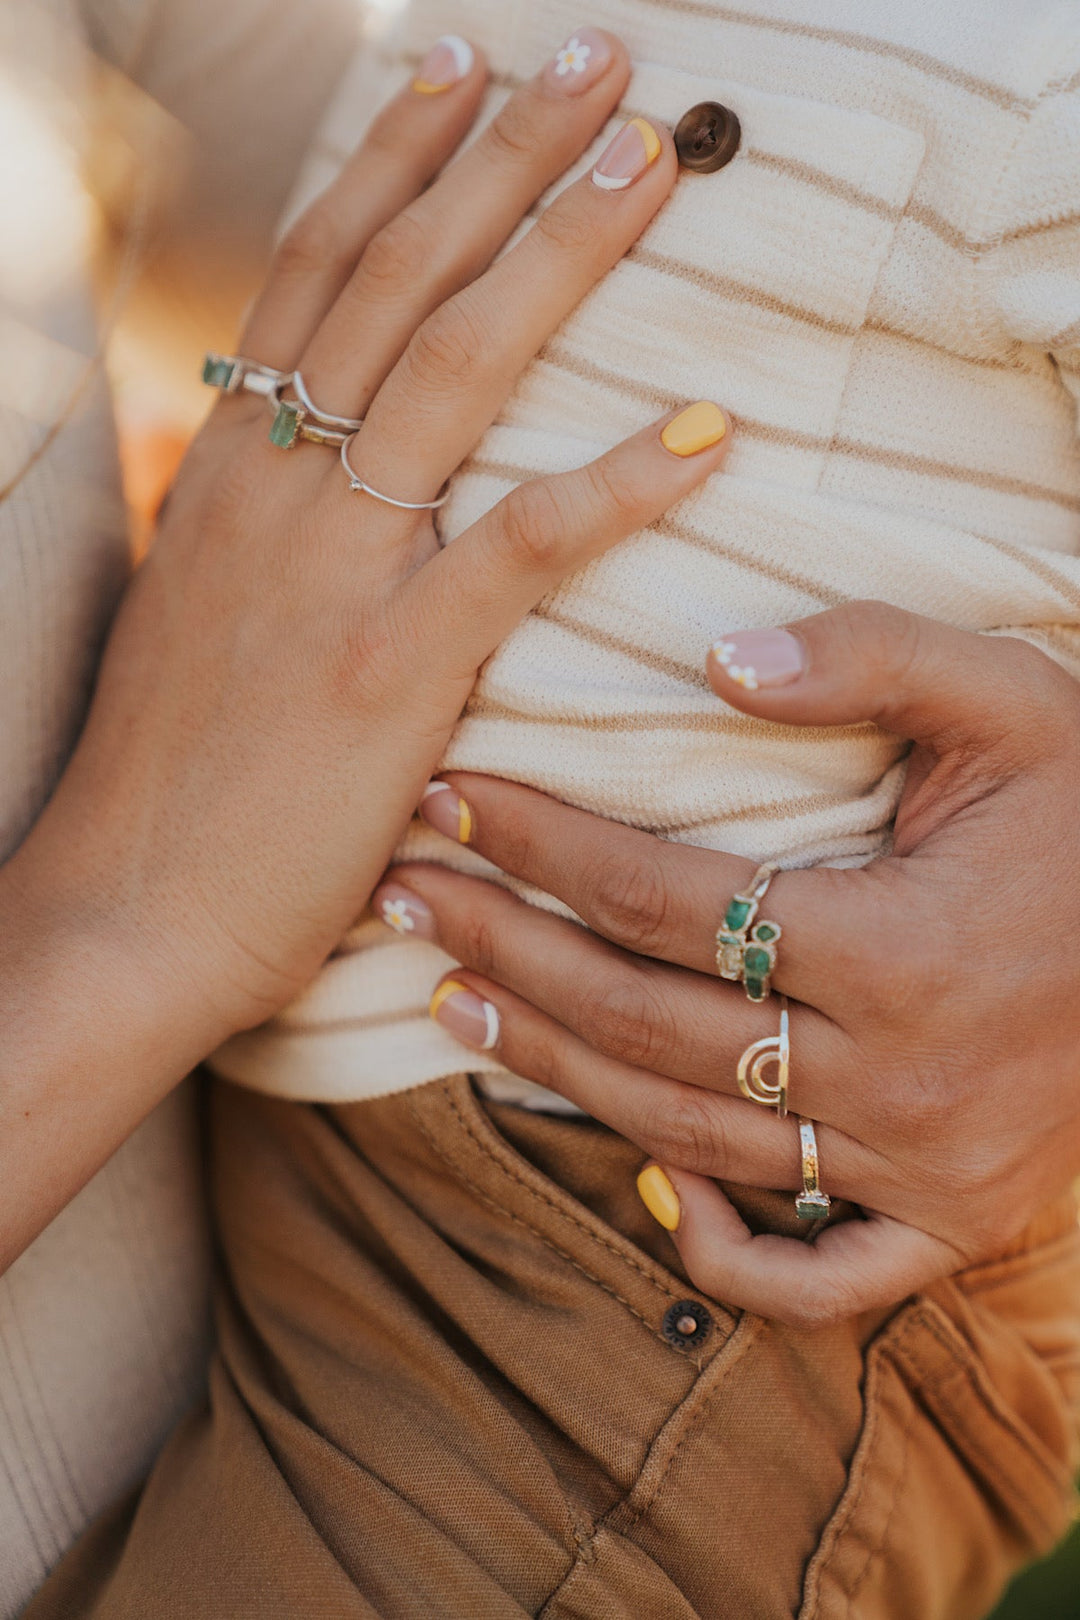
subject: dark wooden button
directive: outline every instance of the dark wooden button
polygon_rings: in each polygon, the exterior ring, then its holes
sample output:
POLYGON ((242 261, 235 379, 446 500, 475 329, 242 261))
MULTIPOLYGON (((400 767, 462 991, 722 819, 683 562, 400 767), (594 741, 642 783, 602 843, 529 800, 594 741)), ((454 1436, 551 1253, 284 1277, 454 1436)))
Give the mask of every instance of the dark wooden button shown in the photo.
POLYGON ((725 166, 736 154, 741 140, 741 128, 737 115, 730 109, 716 102, 703 102, 689 109, 679 121, 674 134, 674 140, 681 166, 694 172, 711 173, 725 166))
POLYGON ((712 1325, 711 1314, 700 1302, 691 1300, 677 1302, 668 1308, 664 1316, 661 1328, 664 1338, 675 1347, 681 1349, 698 1347, 707 1337, 712 1325))

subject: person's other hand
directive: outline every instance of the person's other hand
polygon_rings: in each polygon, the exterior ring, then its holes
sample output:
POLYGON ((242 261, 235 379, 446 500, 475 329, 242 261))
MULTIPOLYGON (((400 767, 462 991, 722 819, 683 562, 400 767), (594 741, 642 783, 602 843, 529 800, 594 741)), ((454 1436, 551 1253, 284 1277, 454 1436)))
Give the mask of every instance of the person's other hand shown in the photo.
POLYGON ((915 741, 890 854, 860 870, 787 871, 776 876, 762 912, 783 926, 774 989, 791 996, 791 1109, 817 1120, 824 1190, 859 1204, 867 1216, 822 1231, 814 1244, 748 1231, 713 1179, 794 1191, 801 1185, 797 1125, 738 1096, 735 1063, 749 1043, 777 1032, 778 1003, 750 1004, 741 987, 716 982, 714 936, 727 900, 753 873, 748 860, 675 844, 591 816, 519 786, 473 775, 447 778, 472 811, 472 846, 504 870, 566 901, 592 931, 523 904, 500 887, 429 866, 397 868, 377 895, 411 893, 419 903, 416 917, 462 965, 467 993, 443 999, 437 1016, 463 1038, 485 1029, 481 1001, 497 1009, 497 1053, 512 1071, 556 1090, 643 1147, 671 1179, 674 1238, 695 1285, 717 1297, 776 1318, 812 1324, 899 1299, 938 1276, 999 1251, 1080 1169, 1080 688, 1044 655, 1017 639, 976 637, 880 604, 860 602, 780 630, 732 636, 708 661, 713 689, 744 712, 792 726, 872 723, 915 741))

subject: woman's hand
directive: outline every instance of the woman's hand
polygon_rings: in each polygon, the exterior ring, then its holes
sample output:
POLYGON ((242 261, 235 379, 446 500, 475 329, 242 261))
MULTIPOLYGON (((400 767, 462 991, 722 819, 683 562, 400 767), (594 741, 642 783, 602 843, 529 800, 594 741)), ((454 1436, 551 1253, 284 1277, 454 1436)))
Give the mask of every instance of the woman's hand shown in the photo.
MULTIPOLYGON (((709 443, 666 448, 656 424, 578 472, 525 484, 441 552, 429 512, 405 511, 351 490, 334 450, 304 444, 287 454, 269 444, 266 402, 243 393, 222 399, 185 463, 151 554, 132 585, 109 641, 87 727, 51 803, 0 881, 4 921, 0 989, 4 1084, 0 1113, 0 1232, 8 1255, 84 1178, 169 1085, 230 1033, 264 1019, 307 981, 367 900, 463 707, 482 659, 561 576, 652 520, 721 464, 725 421, 714 408, 709 443)), ((612 37, 592 33, 588 70, 567 80, 547 69, 515 95, 479 139, 439 175, 476 114, 486 74, 462 44, 437 49, 425 88, 408 88, 382 114, 355 160, 284 241, 242 344, 243 354, 287 370, 297 366, 322 409, 366 418, 350 448, 352 464, 374 488, 407 502, 431 501, 492 420, 519 373, 553 329, 632 244, 672 188, 677 163, 670 138, 639 121, 593 172, 620 178, 614 190, 585 177, 565 190, 504 259, 490 260, 526 212, 604 125, 628 82, 626 53, 612 37)))
POLYGON ((708 661, 713 689, 745 713, 791 725, 843 725, 869 721, 915 741, 890 855, 857 872, 825 869, 780 873, 769 890, 766 913, 783 927, 774 987, 792 997, 790 1107, 817 1120, 824 1190, 859 1204, 869 1216, 824 1230, 813 1245, 748 1231, 712 1179, 794 1191, 801 1185, 797 1125, 738 1096, 734 1069, 746 1045, 778 1029, 777 1001, 757 1006, 715 977, 714 936, 727 900, 753 872, 747 860, 665 842, 576 811, 524 788, 482 777, 450 777, 472 810, 472 846, 502 869, 566 901, 594 932, 526 906, 498 887, 426 865, 395 869, 390 893, 410 892, 427 911, 415 916, 468 971, 455 975, 475 993, 443 1001, 439 1016, 463 1038, 485 1027, 475 997, 498 1009, 498 1053, 511 1070, 557 1090, 643 1147, 667 1172, 677 1194, 675 1239, 694 1283, 715 1296, 779 1319, 813 1324, 900 1299, 940 1275, 999 1251, 1080 1169, 1080 688, 1041 653, 1015 639, 977 637, 871 602, 811 617, 786 631, 745 633, 708 661))

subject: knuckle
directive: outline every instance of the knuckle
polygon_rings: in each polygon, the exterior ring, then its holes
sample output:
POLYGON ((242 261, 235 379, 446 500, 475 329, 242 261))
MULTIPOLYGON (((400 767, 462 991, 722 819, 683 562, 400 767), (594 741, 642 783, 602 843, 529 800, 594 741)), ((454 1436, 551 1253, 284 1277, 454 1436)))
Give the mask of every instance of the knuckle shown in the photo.
POLYGON ((375 234, 364 251, 358 268, 359 278, 365 290, 395 294, 405 289, 411 289, 424 280, 431 249, 427 234, 418 220, 407 212, 398 215, 375 234))
POLYGON ((659 861, 650 854, 631 860, 615 855, 605 855, 598 860, 590 879, 589 914, 594 926, 599 932, 641 954, 655 957, 667 940, 669 901, 659 861))
POLYGON ((329 209, 321 203, 316 203, 296 221, 279 244, 274 256, 274 270, 276 275, 292 280, 301 279, 323 271, 340 257, 340 244, 338 227, 329 209))
POLYGON ((724 1120, 709 1094, 688 1086, 676 1101, 668 1100, 656 1104, 642 1122, 642 1137, 655 1157, 678 1168, 704 1175, 725 1177, 729 1161, 729 1147, 724 1120))
POLYGON ((636 485, 626 476, 625 469, 618 474, 610 459, 605 457, 581 469, 587 481, 587 489, 590 506, 601 515, 635 523, 640 516, 641 504, 636 485))
POLYGON ((565 515, 554 483, 546 479, 537 479, 521 485, 506 498, 500 510, 500 528, 503 547, 512 562, 529 570, 548 572, 558 567, 565 553, 566 527, 565 515))
POLYGON ((468 966, 485 977, 498 980, 499 945, 497 931, 492 918, 474 908, 469 908, 467 913, 457 918, 454 943, 455 951, 463 966, 468 966))
POLYGON ((619 968, 587 1003, 593 1009, 591 1018, 598 1044, 614 1056, 634 1067, 649 1069, 661 1067, 675 1044, 676 1032, 672 1010, 650 982, 645 970, 627 962, 619 968))
POLYGON ((560 254, 568 254, 575 257, 590 255, 595 251, 598 237, 597 222, 585 209, 574 205, 574 199, 568 197, 563 201, 554 203, 538 217, 534 229, 542 244, 560 254))
POLYGON ((486 349, 486 339, 480 323, 471 307, 460 297, 443 305, 421 325, 413 337, 406 354, 408 380, 413 389, 427 394, 452 395, 466 392, 474 385, 483 369, 486 349))
POLYGON ((540 145, 534 111, 525 97, 518 95, 509 100, 490 124, 484 138, 489 154, 497 161, 517 167, 534 161, 540 145))

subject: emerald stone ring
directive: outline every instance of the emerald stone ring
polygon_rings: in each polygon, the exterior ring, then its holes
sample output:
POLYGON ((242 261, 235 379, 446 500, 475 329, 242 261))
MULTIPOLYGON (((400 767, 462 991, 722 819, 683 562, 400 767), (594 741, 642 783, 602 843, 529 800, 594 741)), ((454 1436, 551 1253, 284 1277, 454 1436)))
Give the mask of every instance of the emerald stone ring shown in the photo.
POLYGON ((737 1080, 740 1092, 748 1099, 768 1107, 775 1107, 778 1115, 781 1119, 786 1117, 790 1059, 788 999, 784 996, 781 1000, 781 1013, 779 1034, 758 1040, 745 1050, 739 1060, 737 1068, 737 1080), (777 1063, 777 1074, 775 1080, 766 1079, 764 1072, 766 1064, 777 1063))
POLYGON ((830 1213, 831 1199, 820 1187, 819 1159, 814 1124, 810 1119, 799 1117, 801 1165, 803 1191, 795 1197, 795 1206, 798 1217, 805 1220, 817 1220, 825 1218, 830 1213))
POLYGON ((270 442, 279 448, 291 450, 300 439, 341 449, 354 431, 327 426, 317 418, 298 400, 282 398, 283 389, 291 379, 286 378, 283 383, 275 385, 268 393, 268 403, 275 413, 269 433, 270 442))
POLYGON ((776 967, 777 947, 782 931, 777 923, 765 920, 757 921, 759 908, 778 867, 766 864, 759 867, 745 893, 737 893, 730 901, 716 935, 716 961, 720 978, 743 983, 748 998, 756 1003, 767 1000, 771 991, 771 977, 776 967))
POLYGON ((272 389, 288 382, 289 374, 241 356, 227 356, 209 351, 204 358, 202 370, 202 382, 227 394, 235 393, 241 389, 263 396, 269 395, 272 389))

